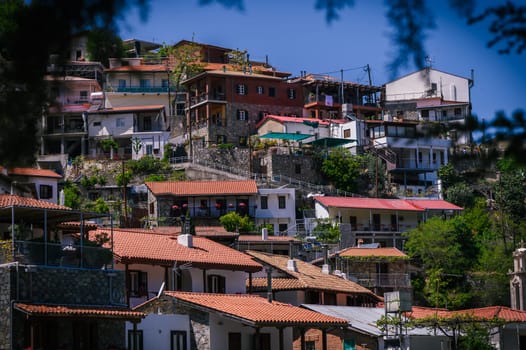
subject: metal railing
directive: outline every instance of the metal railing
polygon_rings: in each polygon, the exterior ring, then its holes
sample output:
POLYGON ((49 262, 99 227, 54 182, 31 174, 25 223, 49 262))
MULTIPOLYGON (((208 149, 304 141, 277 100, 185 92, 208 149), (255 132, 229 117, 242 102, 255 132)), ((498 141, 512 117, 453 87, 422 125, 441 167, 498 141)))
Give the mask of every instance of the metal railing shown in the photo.
POLYGON ((406 288, 411 287, 410 279, 409 274, 397 273, 348 273, 348 278, 367 288, 382 287, 387 287, 398 288, 396 287, 406 288))

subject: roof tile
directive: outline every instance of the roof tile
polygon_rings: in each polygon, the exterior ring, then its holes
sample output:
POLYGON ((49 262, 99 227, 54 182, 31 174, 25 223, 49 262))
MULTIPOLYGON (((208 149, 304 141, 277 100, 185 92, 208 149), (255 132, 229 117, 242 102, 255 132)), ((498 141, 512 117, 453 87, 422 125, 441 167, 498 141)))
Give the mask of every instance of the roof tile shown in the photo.
POLYGON ((154 195, 173 195, 178 196, 201 195, 228 195, 255 194, 258 192, 256 182, 253 180, 241 180, 237 181, 190 181, 168 182, 147 182, 146 185, 154 195))
POLYGON ((84 306, 49 305, 39 304, 34 304, 16 303, 15 308, 25 313, 33 316, 78 317, 95 317, 127 319, 138 319, 146 317, 144 313, 123 308, 84 306))
POLYGON ((5 194, 0 194, 0 208, 12 207, 21 207, 41 209, 69 210, 71 210, 71 208, 65 206, 54 204, 50 202, 39 200, 33 198, 23 197, 15 195, 5 194))

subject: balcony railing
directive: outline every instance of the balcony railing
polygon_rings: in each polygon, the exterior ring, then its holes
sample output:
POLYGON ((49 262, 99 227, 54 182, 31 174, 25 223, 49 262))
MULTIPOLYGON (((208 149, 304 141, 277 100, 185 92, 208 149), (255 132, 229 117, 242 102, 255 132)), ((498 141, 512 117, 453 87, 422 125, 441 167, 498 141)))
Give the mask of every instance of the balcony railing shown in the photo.
POLYGON ((128 93, 168 93, 169 88, 171 92, 175 93, 172 86, 172 88, 166 87, 148 87, 132 86, 130 87, 124 87, 110 88, 108 92, 128 93))
POLYGON ((409 274, 395 273, 373 273, 367 274, 353 273, 349 273, 348 276, 349 279, 356 282, 361 285, 368 288, 380 287, 399 288, 406 288, 411 287, 410 279, 409 274))
POLYGON ((14 260, 25 264, 74 268, 99 269, 112 266, 113 253, 110 249, 92 245, 92 243, 86 244, 76 244, 66 245, 59 243, 24 241, 19 240, 14 242, 14 260))
POLYGON ((219 101, 225 101, 226 97, 224 93, 202 93, 196 96, 192 96, 190 99, 191 105, 193 105, 206 101, 210 100, 219 101))

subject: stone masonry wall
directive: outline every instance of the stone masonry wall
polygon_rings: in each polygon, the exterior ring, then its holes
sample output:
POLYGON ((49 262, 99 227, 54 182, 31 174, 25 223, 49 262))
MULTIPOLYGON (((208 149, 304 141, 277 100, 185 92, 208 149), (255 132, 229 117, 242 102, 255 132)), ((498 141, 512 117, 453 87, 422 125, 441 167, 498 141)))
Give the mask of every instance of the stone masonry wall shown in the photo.
POLYGON ((11 349, 11 335, 10 331, 11 327, 11 304, 12 288, 11 269, 13 268, 7 267, 2 267, 0 270, 0 349, 11 349))

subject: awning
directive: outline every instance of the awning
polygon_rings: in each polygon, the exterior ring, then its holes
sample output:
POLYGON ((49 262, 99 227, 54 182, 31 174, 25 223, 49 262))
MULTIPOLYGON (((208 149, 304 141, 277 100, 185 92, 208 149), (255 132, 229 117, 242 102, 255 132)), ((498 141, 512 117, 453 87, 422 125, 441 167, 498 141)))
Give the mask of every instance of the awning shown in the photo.
POLYGON ((41 317, 58 317, 62 318, 66 317, 81 318, 97 318, 131 320, 139 320, 145 317, 145 313, 138 311, 134 311, 126 308, 110 307, 79 306, 57 305, 33 304, 15 303, 13 308, 30 316, 41 317))
POLYGON ((313 136, 314 135, 310 135, 295 133, 286 133, 273 132, 260 136, 260 138, 279 139, 287 140, 300 141, 313 136))
POLYGON ((346 144, 354 142, 357 140, 353 139, 332 138, 323 138, 315 140, 308 142, 303 143, 315 146, 332 147, 340 146, 346 144))

